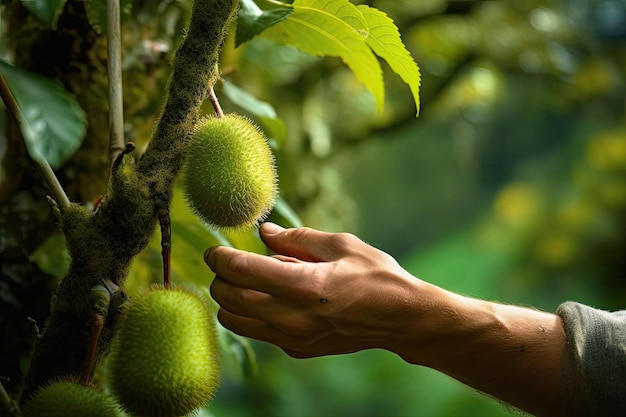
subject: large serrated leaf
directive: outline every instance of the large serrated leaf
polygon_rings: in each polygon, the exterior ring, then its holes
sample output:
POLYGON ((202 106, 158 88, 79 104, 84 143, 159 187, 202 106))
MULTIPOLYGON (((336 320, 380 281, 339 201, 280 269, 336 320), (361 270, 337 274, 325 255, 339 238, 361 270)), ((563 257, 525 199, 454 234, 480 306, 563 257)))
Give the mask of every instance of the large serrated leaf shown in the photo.
POLYGON ((67 0, 21 0, 24 7, 43 21, 49 24, 51 28, 55 29, 57 20, 67 0))
POLYGON ((41 160, 45 160, 54 168, 60 167, 80 146, 86 132, 86 115, 74 97, 64 89, 62 85, 58 82, 12 66, 0 59, 0 73, 4 76, 13 95, 20 109, 22 119, 21 130, 31 157, 41 160))
POLYGON ((361 12, 366 21, 369 28, 366 38, 367 43, 375 53, 386 61, 394 72, 400 76, 405 83, 409 85, 416 105, 417 113, 419 115, 420 105, 419 95, 420 85, 420 73, 419 68, 402 42, 400 34, 392 19, 387 16, 384 12, 366 5, 356 6, 361 12))
POLYGON ((235 40, 235 45, 238 46, 248 41, 263 31, 288 17, 293 13, 293 9, 290 5, 269 0, 240 0, 240 10, 239 8, 235 40))
POLYGON ((293 46, 315 56, 333 56, 340 57, 376 99, 378 110, 382 109, 384 102, 384 88, 381 67, 376 57, 366 42, 366 36, 369 32, 366 21, 359 9, 347 0, 296 0, 293 4, 294 12, 289 18, 271 27, 263 32, 262 36, 282 44, 293 46))

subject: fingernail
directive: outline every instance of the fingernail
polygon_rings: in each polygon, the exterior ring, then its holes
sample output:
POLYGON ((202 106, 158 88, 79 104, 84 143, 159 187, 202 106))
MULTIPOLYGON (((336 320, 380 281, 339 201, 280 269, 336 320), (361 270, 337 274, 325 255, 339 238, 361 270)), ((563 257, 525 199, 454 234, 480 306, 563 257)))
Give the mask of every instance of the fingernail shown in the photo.
POLYGON ((277 234, 285 230, 284 228, 274 223, 270 222, 265 222, 262 226, 262 230, 264 234, 268 234, 270 235, 277 234))
POLYGON ((210 255, 214 248, 215 247, 209 247, 204 253, 203 259, 204 257, 204 261, 208 266, 209 264, 209 259, 210 255))

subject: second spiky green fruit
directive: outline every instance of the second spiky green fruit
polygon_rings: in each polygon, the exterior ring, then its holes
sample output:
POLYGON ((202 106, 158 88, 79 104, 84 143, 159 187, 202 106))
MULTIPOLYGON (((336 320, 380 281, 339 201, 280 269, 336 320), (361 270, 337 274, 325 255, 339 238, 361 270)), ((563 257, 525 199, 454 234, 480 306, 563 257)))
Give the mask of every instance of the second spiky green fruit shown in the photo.
POLYGON ((196 213, 208 224, 221 229, 239 229, 252 227, 265 218, 272 208, 278 192, 277 179, 274 156, 265 137, 259 128, 247 118, 236 114, 228 114, 222 117, 209 117, 202 120, 196 125, 190 140, 188 157, 185 168, 184 187, 188 203, 196 213))
POLYGON ((110 417, 121 417, 123 414, 119 405, 109 395, 97 391, 91 387, 83 385, 73 381, 67 380, 61 380, 47 384, 36 391, 28 400, 22 410, 24 417, 82 417, 87 416, 110 417))
POLYGON ((162 417, 183 416, 202 406, 211 399, 217 388, 219 380, 218 357, 219 352, 215 324, 206 301, 197 294, 180 288, 166 289, 162 287, 155 287, 133 298, 124 309, 122 325, 117 334, 111 357, 111 386, 114 394, 128 411, 137 416, 162 417))

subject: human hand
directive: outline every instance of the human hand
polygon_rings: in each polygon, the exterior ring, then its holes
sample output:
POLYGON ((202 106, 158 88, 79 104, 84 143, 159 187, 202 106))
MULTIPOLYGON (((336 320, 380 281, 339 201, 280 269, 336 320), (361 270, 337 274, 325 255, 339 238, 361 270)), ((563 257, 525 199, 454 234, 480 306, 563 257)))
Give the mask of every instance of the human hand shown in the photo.
POLYGON ((276 255, 264 256, 225 247, 215 247, 205 251, 205 260, 216 276, 211 286, 211 294, 220 306, 218 318, 223 325, 236 333, 275 344, 294 357, 302 358, 353 352, 370 348, 380 348, 396 353, 406 361, 439 370, 470 386, 536 415, 564 416, 561 365, 565 343, 561 320, 558 316, 533 309, 484 301, 455 294, 415 278, 399 266, 392 257, 368 245, 353 235, 326 233, 307 228, 285 229, 267 222, 260 228, 261 238, 276 255))
POLYGON ((294 357, 310 357, 353 352, 370 348, 392 349, 404 332, 406 323, 418 303, 419 287, 422 283, 400 267, 391 256, 365 243, 353 235, 327 233, 308 228, 285 229, 272 223, 265 223, 260 230, 261 238, 276 255, 266 256, 242 251, 227 247, 213 247, 205 252, 205 262, 217 274, 211 286, 211 295, 220 306, 218 318, 223 325, 236 333, 275 344, 294 357))

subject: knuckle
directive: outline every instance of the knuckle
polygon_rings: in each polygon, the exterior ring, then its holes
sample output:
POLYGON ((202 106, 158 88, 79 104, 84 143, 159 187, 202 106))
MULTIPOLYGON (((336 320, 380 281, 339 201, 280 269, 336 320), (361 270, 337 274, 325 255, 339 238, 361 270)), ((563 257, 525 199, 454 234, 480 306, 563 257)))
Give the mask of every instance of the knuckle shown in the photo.
POLYGON ((321 330, 321 329, 316 320, 306 313, 293 315, 289 323, 284 326, 283 332, 290 335, 294 347, 306 348, 314 345, 315 341, 321 330))
POLYGON ((303 288, 303 291, 307 297, 311 297, 318 300, 323 293, 325 284, 327 280, 327 274, 324 268, 316 267, 311 272, 309 278, 306 282, 306 284, 303 288))
POLYGON ((298 227, 300 228, 287 229, 287 233, 289 233, 289 237, 293 244, 298 245, 305 243, 307 239, 307 235, 308 235, 314 230, 308 227, 298 227))
POLYGON ((251 270, 250 262, 248 256, 244 253, 235 253, 230 256, 227 260, 225 265, 226 269, 234 273, 239 274, 248 274, 251 270))
POLYGON ((339 252, 348 252, 353 250, 355 245, 358 245, 363 243, 358 237, 351 233, 338 233, 333 236, 333 245, 335 249, 339 252))
POLYGON ((302 276, 307 278, 299 280, 293 284, 292 290, 295 297, 300 300, 311 301, 317 302, 323 295, 327 279, 327 270, 320 265, 315 264, 305 272, 303 272, 302 276))

